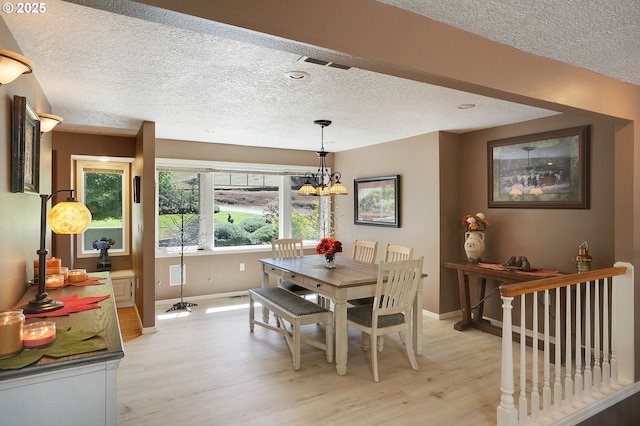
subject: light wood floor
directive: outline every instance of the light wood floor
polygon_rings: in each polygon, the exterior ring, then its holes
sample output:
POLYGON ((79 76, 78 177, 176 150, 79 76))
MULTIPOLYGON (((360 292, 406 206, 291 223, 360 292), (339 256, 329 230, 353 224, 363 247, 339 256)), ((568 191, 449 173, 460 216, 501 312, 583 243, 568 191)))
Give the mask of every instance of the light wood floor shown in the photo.
MULTIPOLYGON (((157 307, 157 333, 144 335, 124 343, 125 355, 118 370, 118 425, 161 425, 176 424, 211 425, 496 425, 496 409, 500 396, 500 338, 475 330, 459 332, 452 329, 456 319, 438 321, 424 316, 424 350, 418 357, 419 372, 411 370, 398 335, 386 337, 384 351, 379 354, 380 383, 373 382, 370 369, 369 354, 361 351, 359 331, 351 330, 347 376, 337 376, 334 364, 327 364, 320 350, 303 344, 300 371, 291 368, 291 356, 283 336, 259 327, 251 334, 248 325, 248 297, 202 301, 187 315, 185 311, 164 312, 170 305, 157 307), (230 305, 236 309, 223 310, 230 305)), ((312 325, 304 328, 310 335, 322 332, 320 326, 312 325)))

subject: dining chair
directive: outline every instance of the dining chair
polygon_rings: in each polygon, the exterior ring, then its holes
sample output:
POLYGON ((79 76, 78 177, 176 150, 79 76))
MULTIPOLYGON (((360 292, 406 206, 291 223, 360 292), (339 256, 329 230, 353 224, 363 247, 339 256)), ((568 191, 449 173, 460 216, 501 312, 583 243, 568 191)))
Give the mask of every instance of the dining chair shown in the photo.
MULTIPOLYGON (((304 256, 302 239, 287 238, 289 239, 280 239, 272 240, 271 244, 272 246, 272 257, 277 258, 288 258, 304 256)), ((303 296, 317 293, 291 282, 279 279, 278 285, 298 295, 303 296)))
POLYGON ((408 247, 397 245, 386 244, 385 251, 384 262, 391 262, 410 259, 413 257, 413 247, 408 247))
POLYGON ((407 354, 412 369, 418 371, 418 366, 412 346, 412 310, 418 287, 422 278, 423 257, 418 258, 391 262, 383 262, 379 263, 376 287, 376 293, 373 304, 352 307, 347 309, 347 325, 361 330, 363 348, 366 352, 370 348, 374 381, 379 383, 378 364, 378 352, 375 347, 379 337, 396 332, 402 333, 401 337, 407 336, 402 341, 406 349, 407 354))
MULTIPOLYGON (((388 262, 411 259, 413 256, 413 247, 407 247, 398 245, 394 245, 386 244, 384 258, 383 262, 388 262)), ((349 303, 356 306, 365 305, 369 305, 373 303, 373 296, 364 298, 348 300, 348 304, 349 303)), ((381 341, 380 350, 382 347, 382 339, 381 341)), ((355 245, 354 247, 354 254, 355 252, 355 245)))
POLYGON ((370 263, 376 263, 377 249, 378 243, 373 241, 355 240, 354 243, 352 253, 352 259, 370 263))

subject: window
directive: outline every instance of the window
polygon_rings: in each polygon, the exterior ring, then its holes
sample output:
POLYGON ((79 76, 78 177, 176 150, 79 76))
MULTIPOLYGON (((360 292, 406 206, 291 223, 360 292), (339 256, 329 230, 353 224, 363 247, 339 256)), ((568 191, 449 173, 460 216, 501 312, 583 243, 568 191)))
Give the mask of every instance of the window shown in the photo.
POLYGON ((78 257, 84 257, 97 256, 98 254, 93 247, 93 241, 105 238, 110 239, 115 242, 110 249, 110 254, 129 254, 129 218, 130 164, 125 162, 90 160, 76 160, 77 197, 79 201, 84 203, 92 214, 92 220, 88 229, 82 234, 78 235, 78 257))
POLYGON ((158 162, 157 168, 158 184, 158 248, 163 251, 177 251, 183 248, 187 251, 229 247, 268 245, 275 238, 300 238, 310 243, 319 240, 327 214, 329 204, 324 197, 299 196, 298 190, 305 180, 304 175, 306 168, 300 166, 287 171, 287 167, 262 165, 221 164, 193 165, 190 169, 183 161, 179 166, 158 162))

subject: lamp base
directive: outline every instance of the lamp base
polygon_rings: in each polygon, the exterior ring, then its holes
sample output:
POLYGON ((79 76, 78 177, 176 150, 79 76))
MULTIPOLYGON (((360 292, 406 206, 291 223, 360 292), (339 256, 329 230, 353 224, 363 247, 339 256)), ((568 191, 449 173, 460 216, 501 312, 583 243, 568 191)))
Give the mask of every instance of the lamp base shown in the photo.
POLYGON ((58 301, 51 298, 47 298, 42 300, 34 299, 29 302, 23 309, 24 314, 35 314, 52 311, 60 309, 64 306, 64 302, 58 301))

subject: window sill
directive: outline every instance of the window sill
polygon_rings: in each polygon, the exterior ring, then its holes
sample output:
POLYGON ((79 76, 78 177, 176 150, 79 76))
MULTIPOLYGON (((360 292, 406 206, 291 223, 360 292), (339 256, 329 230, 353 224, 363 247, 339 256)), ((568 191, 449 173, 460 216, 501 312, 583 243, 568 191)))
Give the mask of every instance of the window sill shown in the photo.
MULTIPOLYGON (((271 253, 271 245, 257 245, 255 246, 222 247, 212 249, 194 250, 184 250, 184 257, 220 255, 243 253, 271 253)), ((169 258, 180 257, 181 255, 180 250, 174 252, 156 251, 155 256, 157 258, 169 258)), ((303 249, 315 249, 317 243, 303 243, 303 249)))

